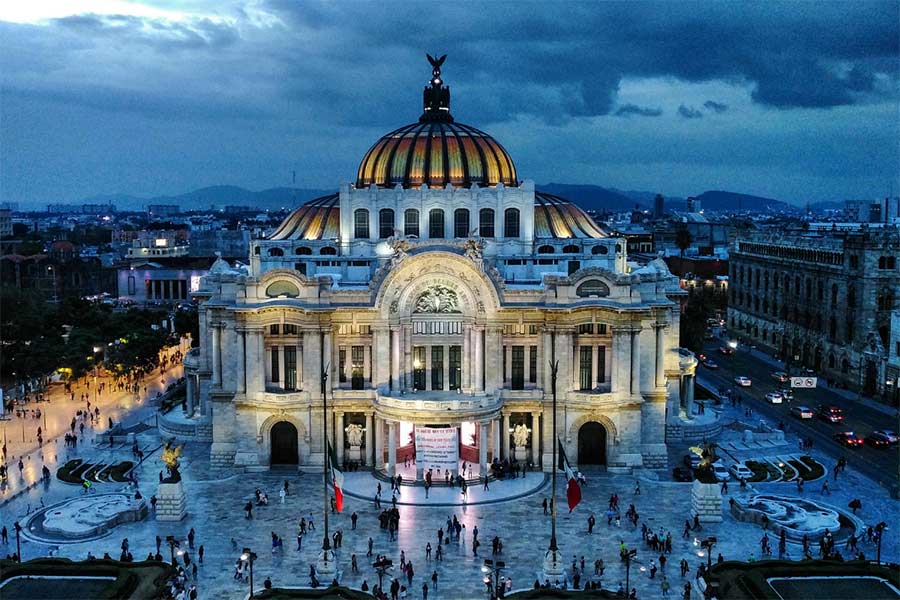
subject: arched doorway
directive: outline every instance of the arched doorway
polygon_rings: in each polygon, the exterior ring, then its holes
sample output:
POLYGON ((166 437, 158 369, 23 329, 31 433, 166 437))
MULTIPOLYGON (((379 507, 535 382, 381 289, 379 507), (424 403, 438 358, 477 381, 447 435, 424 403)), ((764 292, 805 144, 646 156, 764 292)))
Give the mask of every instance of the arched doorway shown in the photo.
POLYGON ((286 421, 282 421, 277 423, 271 428, 270 433, 271 450, 270 461, 270 465, 296 465, 299 463, 298 440, 298 431, 294 425, 286 421))
POLYGON ((606 465, 606 443, 607 433, 605 428, 598 422, 591 421, 586 423, 579 428, 578 439, 578 464, 580 468, 587 465, 606 465))

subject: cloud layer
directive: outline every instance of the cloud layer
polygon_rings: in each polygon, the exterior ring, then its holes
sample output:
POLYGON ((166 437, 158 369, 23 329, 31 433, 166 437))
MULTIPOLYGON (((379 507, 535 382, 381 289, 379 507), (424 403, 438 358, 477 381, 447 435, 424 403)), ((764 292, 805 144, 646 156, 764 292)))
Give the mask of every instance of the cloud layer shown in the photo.
MULTIPOLYGON (((688 194, 749 166, 736 161, 705 178, 698 163, 683 166, 692 189, 663 189, 671 175, 654 185, 652 165, 663 139, 674 135, 698 157, 715 147, 736 158, 744 152, 725 147, 733 130, 743 130, 742 145, 776 139, 790 148, 821 127, 817 155, 809 158, 811 172, 796 173, 797 160, 776 165, 783 177, 815 180, 834 164, 853 165, 869 152, 869 167, 833 186, 823 179, 809 193, 816 197, 874 193, 896 176, 897 97, 898 5, 893 2, 824 2, 811 11, 806 3, 563 3, 530 7, 499 3, 480 5, 477 12, 466 3, 298 3, 284 2, 195 5, 195 13, 177 18, 162 16, 74 14, 34 23, 0 23, 2 91, 2 194, 12 200, 38 200, 103 192, 168 193, 210 183, 236 183, 254 187, 281 184, 292 169, 304 185, 329 186, 351 178, 361 153, 381 133, 418 117, 421 90, 429 74, 424 51, 450 54, 443 73, 453 92, 452 112, 465 122, 509 134, 500 138, 517 159, 522 175, 540 180, 559 178, 688 194), (573 143, 570 130, 617 135, 615 155, 591 140, 579 150, 582 160, 554 165, 550 146, 573 143), (632 163, 607 170, 596 168, 627 153, 632 163), (791 115, 807 126, 798 132, 778 115, 791 115), (631 82, 656 82, 633 93, 631 82), (659 122, 649 131, 639 131, 642 122, 659 122), (866 139, 861 132, 882 132, 866 139)), ((756 178, 744 178, 732 186, 784 196, 797 186, 760 190, 756 178)))

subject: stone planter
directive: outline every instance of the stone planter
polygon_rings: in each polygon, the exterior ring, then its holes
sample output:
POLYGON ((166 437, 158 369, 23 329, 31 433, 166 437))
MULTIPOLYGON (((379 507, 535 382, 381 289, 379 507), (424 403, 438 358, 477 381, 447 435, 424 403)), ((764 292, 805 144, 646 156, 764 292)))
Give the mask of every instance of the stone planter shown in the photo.
POLYGON ((692 485, 691 499, 692 511, 698 516, 701 523, 710 523, 719 522, 723 521, 722 512, 723 505, 720 484, 716 483, 710 484, 701 483, 699 480, 695 480, 692 485))

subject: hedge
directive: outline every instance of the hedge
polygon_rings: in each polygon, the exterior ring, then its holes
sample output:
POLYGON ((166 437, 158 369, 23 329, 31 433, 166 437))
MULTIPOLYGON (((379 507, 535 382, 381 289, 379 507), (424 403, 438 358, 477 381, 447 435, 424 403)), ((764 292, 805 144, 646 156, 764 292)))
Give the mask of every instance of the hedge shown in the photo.
MULTIPOLYGON (((123 562, 111 560, 96 560, 74 561, 62 558, 40 558, 21 563, 0 559, 0 571, 3 581, 14 577, 25 576, 47 576, 81 578, 88 577, 112 577, 116 578, 102 594, 98 596, 98 600, 126 599, 143 600, 161 600, 169 597, 168 581, 173 577, 175 572, 171 565, 163 562, 150 561, 136 562, 123 562)), ((59 585, 64 586, 64 580, 59 585)))

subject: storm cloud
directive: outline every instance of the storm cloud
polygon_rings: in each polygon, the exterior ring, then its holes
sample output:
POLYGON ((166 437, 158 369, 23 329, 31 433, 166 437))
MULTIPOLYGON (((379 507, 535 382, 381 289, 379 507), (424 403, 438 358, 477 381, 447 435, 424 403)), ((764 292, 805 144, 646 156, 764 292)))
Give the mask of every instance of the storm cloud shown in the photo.
MULTIPOLYGON (((0 73, 3 195, 21 201, 124 191, 147 194, 179 192, 208 183, 233 183, 257 188, 284 183, 285 172, 298 171, 298 184, 323 187, 351 177, 361 153, 383 132, 416 119, 421 109, 421 90, 430 74, 423 52, 448 53, 443 76, 452 89, 451 111, 458 119, 495 132, 514 154, 523 176, 538 179, 554 177, 623 187, 652 186, 650 163, 672 183, 671 167, 654 156, 666 135, 681 135, 681 143, 698 145, 692 156, 719 156, 731 128, 744 131, 750 118, 759 138, 783 137, 780 147, 804 147, 808 133, 778 116, 802 113, 805 124, 823 124, 816 156, 807 157, 816 195, 867 193, 872 183, 896 176, 897 144, 866 144, 884 154, 865 163, 859 149, 860 174, 833 186, 833 163, 856 165, 853 136, 873 131, 887 140, 895 133, 898 92, 898 5, 894 2, 828 2, 810 9, 805 3, 567 3, 523 6, 514 4, 419 3, 270 2, 192 3, 193 12, 171 17, 165 12, 172 3, 159 2, 160 14, 70 14, 44 20, 5 22, 0 8, 0 73), (582 149, 581 159, 554 165, 542 146, 573 143, 572 130, 617 137, 615 154, 594 143, 582 149), (707 134, 701 108, 721 116, 707 121, 729 126, 707 134), (598 173, 595 164, 611 159, 616 162, 598 173), (637 124, 653 121, 655 129, 644 131, 637 124), (624 155, 635 156, 630 165, 618 164, 624 155)), ((734 162, 695 185, 727 185, 730 175, 752 183, 734 162)), ((686 166, 684 186, 702 172, 700 164, 686 166)), ((784 161, 785 176, 802 163, 784 161)), ((778 188, 745 190, 777 196, 778 188)), ((684 194, 697 189, 661 190, 684 194)), ((797 177, 784 193, 797 189, 797 177)))

